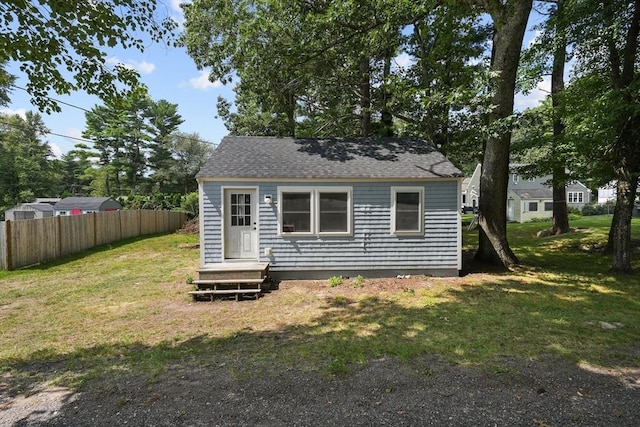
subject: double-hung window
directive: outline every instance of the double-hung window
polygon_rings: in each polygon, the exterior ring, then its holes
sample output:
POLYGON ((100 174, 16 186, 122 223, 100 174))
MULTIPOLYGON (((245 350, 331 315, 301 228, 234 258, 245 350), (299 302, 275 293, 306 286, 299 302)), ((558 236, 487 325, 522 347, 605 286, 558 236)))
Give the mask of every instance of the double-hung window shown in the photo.
POLYGON ((568 203, 583 203, 583 192, 568 192, 568 203))
POLYGON ((424 232, 424 187, 392 187, 391 192, 391 228, 392 234, 401 235, 422 235, 424 232))
POLYGON ((284 235, 352 235, 352 191, 350 187, 322 187, 314 188, 282 187, 279 190, 279 232, 284 235))

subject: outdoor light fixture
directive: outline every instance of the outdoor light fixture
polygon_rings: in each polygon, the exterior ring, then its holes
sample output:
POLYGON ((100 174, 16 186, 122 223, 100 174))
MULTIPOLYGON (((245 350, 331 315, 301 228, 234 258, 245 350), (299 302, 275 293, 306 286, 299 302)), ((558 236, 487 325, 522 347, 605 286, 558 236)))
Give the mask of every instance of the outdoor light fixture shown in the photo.
POLYGON ((264 202, 267 204, 272 204, 273 202, 272 196, 270 195, 265 195, 264 198, 264 202))

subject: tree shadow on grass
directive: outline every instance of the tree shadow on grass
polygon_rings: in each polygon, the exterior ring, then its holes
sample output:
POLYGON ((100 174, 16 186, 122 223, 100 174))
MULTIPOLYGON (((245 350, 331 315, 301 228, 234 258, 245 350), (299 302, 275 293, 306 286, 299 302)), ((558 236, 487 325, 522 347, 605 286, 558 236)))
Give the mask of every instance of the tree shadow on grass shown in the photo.
MULTIPOLYGON (((43 422, 29 412, 13 425, 106 425, 125 420, 130 423, 159 425, 204 423, 225 424, 292 424, 319 425, 333 418, 337 423, 380 424, 402 420, 410 425, 428 417, 437 425, 453 414, 464 424, 493 421, 504 424, 532 422, 532 406, 539 405, 543 422, 561 425, 582 421, 592 425, 628 425, 640 415, 636 404, 640 385, 640 349, 638 345, 638 290, 614 281, 599 286, 583 286, 567 277, 552 281, 527 282, 499 276, 486 283, 446 287, 434 291, 418 288, 402 290, 389 295, 334 295, 322 297, 322 313, 306 324, 265 331, 250 323, 226 338, 205 334, 180 342, 163 342, 156 345, 130 344, 100 345, 66 354, 43 351, 17 361, 3 361, 0 412, 11 408, 16 394, 37 393, 44 382, 51 381, 79 392, 69 393, 43 422), (472 409, 486 408, 475 417, 450 404, 459 400, 472 409), (502 390, 509 390, 510 411, 499 405, 502 390), (449 411, 437 412, 427 403, 450 396, 441 402, 449 411), (617 326, 613 329, 603 328, 601 322, 617 326), (300 408, 308 408, 302 420, 300 408), (429 389, 428 396, 416 396, 429 389)), ((212 305, 212 315, 225 304, 212 305)), ((283 290, 268 295, 276 299, 283 290)))

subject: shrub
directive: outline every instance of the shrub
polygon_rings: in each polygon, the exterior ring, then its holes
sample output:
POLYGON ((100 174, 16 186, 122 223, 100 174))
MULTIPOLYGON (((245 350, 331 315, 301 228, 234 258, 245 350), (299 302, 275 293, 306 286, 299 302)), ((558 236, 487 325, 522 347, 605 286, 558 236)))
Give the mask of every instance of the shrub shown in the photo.
POLYGON ((614 205, 607 203, 605 204, 592 204, 584 205, 582 209, 582 215, 585 216, 600 215, 604 215, 613 213, 614 205))
POLYGON ((329 278, 328 282, 330 287, 336 287, 341 285, 343 280, 341 276, 334 276, 330 278, 329 278))

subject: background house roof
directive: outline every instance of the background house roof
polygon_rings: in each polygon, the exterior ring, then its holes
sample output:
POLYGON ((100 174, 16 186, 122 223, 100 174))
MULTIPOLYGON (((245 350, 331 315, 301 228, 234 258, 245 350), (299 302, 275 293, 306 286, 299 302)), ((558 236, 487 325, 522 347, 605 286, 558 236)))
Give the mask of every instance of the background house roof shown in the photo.
POLYGON ((105 202, 110 201, 115 204, 119 205, 120 204, 111 198, 107 197, 68 197, 61 200, 54 205, 54 209, 57 211, 66 210, 76 209, 87 210, 100 210, 101 207, 105 202))
POLYGON ((424 140, 413 138, 296 138, 256 137, 228 137, 224 138, 211 157, 197 174, 197 178, 341 178, 349 179, 358 178, 420 178, 463 177, 462 172, 424 140))
POLYGON ((44 212, 52 212, 53 210, 53 205, 52 205, 48 203, 26 203, 25 205, 30 207, 36 210, 44 212))
POLYGON ((510 191, 512 191, 522 199, 553 199, 553 193, 551 189, 515 189, 510 191))

